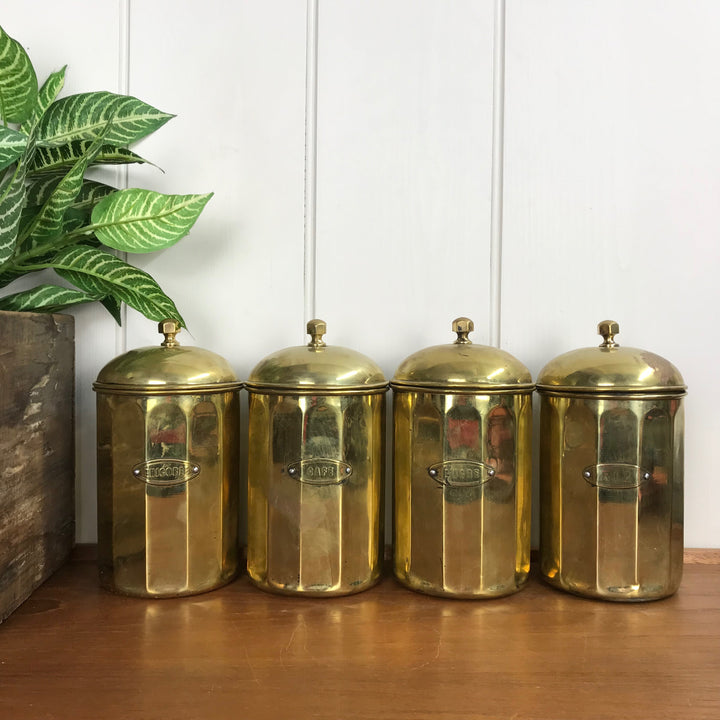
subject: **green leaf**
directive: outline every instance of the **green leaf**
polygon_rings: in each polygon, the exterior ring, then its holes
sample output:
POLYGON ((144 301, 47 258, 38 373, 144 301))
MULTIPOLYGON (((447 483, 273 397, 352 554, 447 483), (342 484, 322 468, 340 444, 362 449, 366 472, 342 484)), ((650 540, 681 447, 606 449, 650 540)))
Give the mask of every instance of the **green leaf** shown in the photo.
POLYGON ((72 207, 79 210, 90 211, 104 198, 119 191, 116 188, 100 182, 86 179, 84 182, 80 192, 73 203, 72 207))
POLYGON ((98 300, 97 296, 91 295, 75 289, 71 289, 49 284, 44 284, 34 288, 0 298, 0 310, 43 312, 53 313, 61 311, 73 305, 98 300))
POLYGON ((101 304, 105 307, 115 320, 118 325, 122 325, 121 307, 121 303, 116 300, 113 296, 108 296, 100 300, 101 304))
POLYGON ((27 121, 23 123, 21 130, 27 133, 29 133, 42 115, 57 97, 64 85, 66 65, 61 70, 51 74, 40 89, 34 109, 27 121))
POLYGON ((88 213, 80 211, 71 206, 66 211, 62 221, 62 224, 60 234, 72 233, 86 225, 88 220, 88 213))
POLYGON ((0 115, 5 122, 22 123, 30 116, 35 106, 38 94, 37 78, 31 62, 23 47, 16 41, 7 35, 0 26, 0 115))
POLYGON ((28 138, 22 133, 16 131, 4 126, 0 126, 0 171, 10 165, 22 155, 26 147, 28 138))
MULTIPOLYGON (((32 174, 53 173, 64 170, 71 166, 86 153, 92 142, 86 141, 75 141, 66 145, 55 147, 39 147, 36 152, 29 170, 32 174)), ((125 148, 120 148, 110 145, 104 144, 97 155, 92 164, 105 164, 112 165, 138 163, 147 165, 147 161, 140 156, 125 148)))
POLYGON ((77 140, 93 140, 104 127, 112 120, 112 125, 104 139, 107 144, 122 147, 134 142, 156 130, 173 117, 133 97, 101 91, 68 96, 53 103, 44 114, 39 125, 38 144, 44 146, 61 146, 77 140))
POLYGON ((198 195, 166 195, 148 190, 133 188, 119 191, 101 201, 92 212, 93 230, 100 241, 108 247, 125 252, 145 253, 169 247, 186 235, 192 227, 213 193, 198 195))
POLYGON ((111 254, 92 247, 82 246, 65 248, 55 256, 50 263, 57 273, 87 293, 97 296, 113 296, 117 301, 125 302, 151 320, 159 321, 168 318, 177 319, 184 328, 185 324, 172 300, 168 298, 157 283, 146 273, 128 264, 111 254))
POLYGON ((51 177, 45 176, 29 182, 27 188, 27 201, 26 206, 30 208, 37 205, 37 209, 45 203, 59 183, 62 178, 56 175, 51 177))
MULTIPOLYGON (((72 208, 89 211, 104 197, 112 193, 117 192, 116 188, 97 181, 85 179, 79 193, 71 205, 72 208)), ((29 183, 27 190, 27 206, 42 206, 52 194, 62 178, 57 176, 43 176, 29 183)))
POLYGON ((42 207, 29 229, 29 233, 35 242, 41 242, 57 236, 62 229, 65 213, 80 192, 83 184, 84 174, 89 164, 94 158, 102 146, 104 138, 100 137, 88 147, 86 152, 60 181, 42 207))
POLYGON ((3 288, 18 278, 26 274, 28 270, 22 269, 18 269, 13 266, 9 266, 0 271, 0 288, 3 288))
MULTIPOLYGON (((69 233, 89 224, 92 210, 97 203, 104 197, 117 191, 114 187, 95 181, 85 179, 80 192, 68 208, 64 216, 61 234, 69 233)), ((27 201, 23 210, 18 236, 28 238, 30 227, 40 210, 42 205, 47 202, 62 178, 55 176, 46 177, 42 176, 29 184, 27 190, 27 201)), ((20 252, 32 251, 40 244, 31 239, 27 239, 19 247, 20 252)), ((96 246, 100 244, 93 236, 89 235, 82 239, 83 244, 92 244, 96 246)), ((54 248, 50 245, 48 249, 48 254, 52 254, 54 248)))
POLYGON ((25 203, 25 174, 22 166, 18 165, 14 173, 0 189, 0 267, 12 257, 15 250, 23 207, 25 203))

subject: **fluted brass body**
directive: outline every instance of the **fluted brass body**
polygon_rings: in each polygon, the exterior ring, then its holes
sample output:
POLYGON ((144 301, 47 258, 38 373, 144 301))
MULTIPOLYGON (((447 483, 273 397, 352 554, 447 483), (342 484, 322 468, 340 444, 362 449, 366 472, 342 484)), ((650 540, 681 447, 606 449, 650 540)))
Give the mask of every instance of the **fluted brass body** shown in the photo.
POLYGON ((618 324, 607 320, 598 326, 605 339, 601 347, 575 351, 558 357, 542 370, 537 382, 541 398, 540 472, 541 490, 541 573, 549 583, 576 594, 609 600, 653 600, 675 593, 681 580, 683 556, 683 509, 684 383, 677 369, 657 355, 632 348, 621 348, 614 340, 618 324))
POLYGON ((312 340, 307 347, 289 348, 266 358, 252 372, 247 385, 249 393, 248 529, 248 572, 252 581, 261 588, 273 592, 324 597, 356 593, 371 587, 379 578, 382 561, 382 498, 385 457, 384 429, 386 381, 375 364, 363 355, 346 349, 326 345, 321 339, 326 329, 320 320, 307 324, 312 340))
POLYGON ((467 335, 474 327, 468 318, 457 318, 452 327, 459 337, 454 344, 437 346, 416 353, 401 364, 392 381, 394 401, 394 569, 397 578, 409 588, 430 594, 462 598, 496 597, 518 591, 527 580, 530 561, 530 531, 532 380, 526 368, 509 354, 494 348, 472 345, 467 335))
POLYGON ((229 582, 238 572, 239 451, 239 384, 223 358, 198 348, 181 347, 174 337, 180 328, 170 320, 159 325, 166 338, 162 346, 131 351, 109 363, 101 372, 94 387, 97 393, 98 441, 98 554, 100 582, 105 588, 122 594, 145 597, 171 597, 205 592, 229 582))

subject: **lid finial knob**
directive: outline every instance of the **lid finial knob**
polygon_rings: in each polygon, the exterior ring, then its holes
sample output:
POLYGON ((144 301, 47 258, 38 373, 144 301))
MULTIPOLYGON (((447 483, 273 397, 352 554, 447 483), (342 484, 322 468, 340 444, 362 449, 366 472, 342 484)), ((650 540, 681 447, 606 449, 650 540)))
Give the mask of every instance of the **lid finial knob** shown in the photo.
POLYGON ((603 343, 599 346, 609 348, 618 347, 618 343, 614 342, 614 336, 619 333, 619 325, 617 322, 610 320, 606 320, 598 323, 598 332, 603 338, 603 343))
POLYGON ((318 319, 313 319, 307 322, 307 332, 312 338, 308 346, 309 347, 316 348, 325 347, 326 343, 322 339, 324 334, 326 334, 327 328, 325 321, 318 319))
POLYGON ((452 324, 453 332, 456 332, 458 336, 455 342, 457 344, 472 344, 472 342, 467 335, 474 330, 474 324, 471 319, 464 317, 459 317, 454 320, 452 324))
POLYGON ((164 334, 165 338, 161 345, 163 347, 178 347, 180 344, 175 337, 181 330, 181 325, 176 319, 164 319, 158 325, 158 332, 164 334))

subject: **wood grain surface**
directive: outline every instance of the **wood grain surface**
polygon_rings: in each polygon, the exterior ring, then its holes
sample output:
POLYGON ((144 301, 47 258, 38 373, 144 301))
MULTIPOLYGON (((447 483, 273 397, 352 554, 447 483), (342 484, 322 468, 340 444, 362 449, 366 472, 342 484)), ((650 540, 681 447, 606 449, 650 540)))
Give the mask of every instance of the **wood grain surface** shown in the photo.
POLYGON ((687 564, 682 587, 674 597, 653 603, 626 605, 579 599, 546 587, 533 576, 525 590, 511 597, 489 601, 454 601, 427 597, 405 590, 389 577, 364 594, 344 598, 317 600, 272 596, 251 587, 245 577, 216 592, 185 599, 152 601, 116 597, 97 588, 93 551, 81 547, 61 570, 26 602, 0 629, 0 717, 21 720, 140 718, 144 719, 282 718, 451 718, 601 719, 619 717, 713 719, 720 717, 720 565, 687 564))
POLYGON ((2 465, 0 488, 0 623, 67 559, 75 540, 74 469, 74 321, 72 316, 1 311, 0 316, 0 461, 2 465))

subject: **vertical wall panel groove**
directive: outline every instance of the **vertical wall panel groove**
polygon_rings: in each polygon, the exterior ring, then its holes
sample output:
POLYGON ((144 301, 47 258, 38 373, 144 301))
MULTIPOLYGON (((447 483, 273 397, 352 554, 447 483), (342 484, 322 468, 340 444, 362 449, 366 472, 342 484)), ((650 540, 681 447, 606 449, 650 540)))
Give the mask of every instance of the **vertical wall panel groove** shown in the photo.
MULTIPOLYGON (((130 10, 131 0, 119 0, 118 49, 118 93, 126 95, 130 95, 130 10)), ((123 301, 120 308, 121 325, 115 328, 115 348, 118 355, 127 351, 127 306, 123 301)), ((119 165, 116 169, 116 186, 122 190, 129 187, 129 165, 119 165)), ((128 258, 127 253, 119 252, 118 256, 125 262, 128 258)))
POLYGON ((316 224, 317 204, 316 200, 317 178, 317 101, 318 71, 317 67, 318 47, 318 0, 307 0, 306 65, 305 149, 304 268, 304 310, 305 322, 316 317, 316 224))
POLYGON ((491 344, 496 347, 501 346, 502 298, 502 252, 503 230, 503 190, 505 75, 505 0, 496 0, 494 7, 493 70, 493 106, 492 153, 491 220, 489 316, 490 327, 489 331, 491 344))

